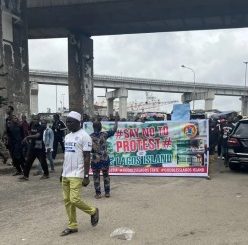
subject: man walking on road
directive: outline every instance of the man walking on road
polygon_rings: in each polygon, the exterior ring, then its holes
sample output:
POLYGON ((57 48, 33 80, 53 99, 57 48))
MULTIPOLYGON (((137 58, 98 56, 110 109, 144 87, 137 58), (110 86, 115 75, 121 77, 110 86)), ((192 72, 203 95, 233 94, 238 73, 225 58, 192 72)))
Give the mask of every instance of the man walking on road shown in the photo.
POLYGON ((45 146, 43 142, 43 133, 45 129, 44 127, 39 124, 40 120, 39 116, 35 115, 32 120, 30 132, 30 135, 24 138, 23 142, 26 142, 30 143, 29 150, 27 156, 26 165, 25 163, 23 172, 24 176, 20 178, 20 180, 25 181, 29 179, 29 176, 30 170, 35 159, 36 159, 37 157, 41 164, 43 172, 44 173, 41 179, 45 179, 49 178, 49 172, 47 163, 46 158, 45 146))
POLYGON ((47 125, 47 121, 46 120, 42 120, 41 125, 45 128, 43 135, 43 141, 45 145, 46 153, 47 158, 49 162, 51 170, 50 172, 54 172, 55 171, 54 166, 54 164, 52 156, 53 149, 54 135, 53 130, 47 125))
POLYGON ((91 222, 92 226, 97 226, 99 218, 99 213, 98 208, 95 208, 88 205, 81 199, 82 180, 85 187, 89 184, 90 153, 92 149, 92 144, 91 137, 82 129, 80 124, 81 120, 81 116, 78 112, 72 111, 68 114, 66 121, 66 125, 70 132, 65 138, 65 152, 63 168, 62 177, 62 182, 63 194, 65 206, 69 221, 68 226, 61 234, 61 236, 65 236, 73 233, 78 232, 78 226, 76 216, 76 208, 78 208, 91 216, 91 222))
POLYGON ((7 129, 7 133, 9 142, 9 151, 12 159, 13 165, 16 169, 16 171, 13 175, 13 176, 22 175, 22 172, 24 168, 24 163, 25 161, 23 156, 22 143, 24 136, 23 130, 19 121, 17 117, 13 115, 12 116, 12 120, 9 125, 7 129))

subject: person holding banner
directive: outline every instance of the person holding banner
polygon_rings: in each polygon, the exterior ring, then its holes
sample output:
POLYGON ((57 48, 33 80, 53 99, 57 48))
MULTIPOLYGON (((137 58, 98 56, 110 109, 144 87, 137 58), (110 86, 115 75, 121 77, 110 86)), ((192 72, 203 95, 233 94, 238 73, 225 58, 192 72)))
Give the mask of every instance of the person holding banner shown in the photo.
POLYGON ((104 183, 105 197, 108 198, 110 197, 110 184, 109 169, 110 161, 107 150, 107 139, 112 136, 114 135, 117 130, 118 126, 118 121, 119 117, 117 112, 115 119, 115 124, 112 130, 102 132, 102 126, 101 122, 97 120, 93 122, 93 128, 94 132, 90 135, 92 139, 92 151, 91 166, 93 174, 94 184, 96 194, 95 197, 97 199, 101 198, 100 171, 101 173, 102 170, 104 183))

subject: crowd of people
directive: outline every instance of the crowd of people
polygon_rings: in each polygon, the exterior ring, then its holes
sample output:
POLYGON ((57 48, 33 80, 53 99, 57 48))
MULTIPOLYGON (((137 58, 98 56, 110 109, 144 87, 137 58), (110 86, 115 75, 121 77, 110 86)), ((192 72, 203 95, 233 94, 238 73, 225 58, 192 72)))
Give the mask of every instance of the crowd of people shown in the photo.
POLYGON ((53 161, 56 159, 58 144, 59 142, 64 153, 64 132, 66 128, 65 124, 60 119, 59 115, 55 114, 53 117, 53 123, 50 129, 46 120, 42 118, 42 121, 38 115, 33 115, 30 122, 27 122, 26 116, 23 114, 20 120, 14 113, 14 108, 9 105, 6 112, 7 116, 5 123, 5 130, 3 136, 3 140, 1 141, 0 154, 3 158, 5 164, 10 157, 12 160, 12 164, 16 170, 13 176, 21 175, 21 180, 28 180, 30 170, 35 159, 38 158, 40 167, 42 170, 42 174, 41 179, 45 179, 49 177, 49 173, 47 161, 48 160, 52 172, 55 171, 53 161))
POLYGON ((99 212, 98 208, 92 207, 85 203, 81 198, 81 187, 89 185, 89 169, 92 168, 95 191, 95 198, 102 198, 101 194, 100 173, 103 172, 103 179, 105 195, 106 199, 110 197, 110 183, 109 170, 110 160, 107 151, 107 139, 115 134, 118 126, 119 117, 117 113, 114 119, 115 125, 111 130, 103 132, 100 117, 93 119, 93 133, 89 136, 82 128, 83 122, 90 120, 86 115, 84 121, 78 112, 71 111, 66 118, 66 126, 60 119, 59 114, 54 114, 53 118, 53 122, 50 127, 46 120, 39 117, 39 115, 33 115, 29 123, 24 115, 19 119, 14 114, 14 108, 9 105, 6 113, 7 115, 4 136, 0 148, 0 154, 3 158, 5 163, 10 156, 15 170, 14 176, 20 176, 19 181, 28 181, 31 168, 35 160, 38 159, 38 169, 35 175, 42 173, 41 179, 49 179, 49 172, 55 171, 54 163, 57 153, 58 144, 60 144, 64 157, 63 169, 61 175, 61 179, 65 206, 69 221, 66 229, 62 231, 61 236, 65 236, 78 231, 76 216, 76 207, 83 211, 91 216, 91 222, 92 226, 96 226, 99 219, 99 212), (70 132, 65 137, 65 131, 68 129, 70 132))
MULTIPOLYGON (((45 119, 41 119, 38 115, 33 115, 29 123, 24 114, 20 119, 14 115, 14 108, 10 105, 6 112, 7 116, 5 130, 3 139, 0 143, 0 152, 5 164, 10 155, 15 171, 14 176, 20 176, 19 181, 28 181, 31 168, 37 157, 39 163, 36 175, 41 174, 41 179, 49 179, 49 172, 55 172, 54 161, 57 155, 58 144, 60 144, 64 157, 63 167, 61 175, 62 188, 65 207, 69 221, 66 229, 62 231, 61 236, 65 236, 79 231, 76 216, 76 207, 91 216, 91 226, 97 226, 99 219, 99 212, 98 208, 90 206, 81 199, 81 190, 82 186, 86 186, 90 183, 89 176, 90 167, 92 169, 95 192, 95 198, 98 199, 102 197, 100 178, 101 171, 103 176, 104 190, 106 199, 110 197, 110 178, 109 173, 110 161, 107 150, 107 139, 115 134, 118 127, 118 121, 121 121, 118 114, 108 119, 115 122, 114 127, 108 131, 102 131, 102 120, 106 120, 98 117, 91 119, 85 114, 82 121, 80 113, 73 111, 69 113, 64 124, 57 113, 53 115, 53 122, 50 126, 45 119), (90 136, 82 127, 84 122, 93 121, 93 132, 90 136), (71 132, 65 135, 66 130, 71 132)), ((226 119, 222 118, 209 120, 209 154, 214 155, 217 148, 218 158, 226 159, 228 137, 237 123, 243 117, 239 116, 234 119, 230 117, 226 119)), ((136 121, 143 121, 146 119, 142 118, 136 121)))
POLYGON ((222 158, 226 167, 228 166, 227 163, 227 157, 226 159, 227 151, 227 144, 229 135, 230 135, 238 121, 242 119, 242 115, 239 115, 235 117, 228 116, 230 117, 225 118, 213 119, 209 118, 209 152, 210 156, 215 154, 216 150, 218 158, 222 158))
MULTIPOLYGON (((51 125, 44 119, 41 120, 39 116, 37 115, 32 116, 31 121, 27 122, 26 116, 22 115, 21 120, 14 115, 14 109, 12 106, 8 106, 6 113, 7 114, 5 132, 3 137, 3 141, 0 142, 0 154, 2 157, 5 164, 10 156, 12 161, 12 163, 16 170, 13 176, 22 175, 21 179, 28 180, 30 170, 36 157, 39 161, 35 175, 42 175, 41 178, 44 179, 49 177, 49 172, 55 172, 54 161, 57 155, 58 145, 60 144, 62 152, 65 152, 64 138, 67 127, 58 114, 53 114, 53 121, 51 125)), ((96 192, 97 199, 101 193, 99 189, 99 168, 103 170, 103 175, 105 186, 105 191, 108 196, 108 179, 109 177, 104 167, 109 165, 109 158, 105 159, 107 152, 106 144, 102 144, 102 140, 97 141, 98 138, 107 138, 112 136, 117 128, 114 128, 109 134, 109 135, 104 132, 99 133, 101 130, 101 121, 115 121, 117 117, 121 122, 120 118, 112 115, 108 118, 98 118, 92 119, 84 113, 83 120, 79 121, 81 126, 83 122, 92 121, 96 120, 93 124, 94 132, 92 136, 93 144, 93 149, 91 153, 92 169, 96 192), (94 162, 98 162, 99 154, 97 156, 97 151, 101 151, 103 156, 101 156, 102 166, 100 166, 94 162), (94 149, 98 146, 101 146, 101 149, 94 149)), ((236 123, 243 117, 239 116, 235 117, 212 119, 209 120, 209 151, 212 156, 217 149, 218 158, 225 160, 227 151, 227 140, 236 123)), ((136 119, 136 121, 144 122, 145 118, 141 117, 136 119)))

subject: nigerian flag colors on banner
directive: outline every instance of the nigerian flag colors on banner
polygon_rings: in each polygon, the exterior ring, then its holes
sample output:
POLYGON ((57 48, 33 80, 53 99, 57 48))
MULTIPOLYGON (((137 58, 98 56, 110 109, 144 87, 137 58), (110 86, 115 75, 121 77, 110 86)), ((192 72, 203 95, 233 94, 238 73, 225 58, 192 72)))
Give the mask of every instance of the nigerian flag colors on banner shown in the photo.
MULTIPOLYGON (((208 126, 208 120, 192 120, 187 122, 171 121, 155 121, 142 123, 140 122, 119 122, 118 129, 114 136, 108 139, 108 152, 111 160, 110 171, 110 175, 131 175, 154 176, 198 176, 207 177, 208 175, 208 126)), ((103 131, 108 131, 114 126, 114 122, 102 122, 103 127, 103 131)), ((91 123, 85 123, 84 128, 89 134, 93 132, 91 123)))

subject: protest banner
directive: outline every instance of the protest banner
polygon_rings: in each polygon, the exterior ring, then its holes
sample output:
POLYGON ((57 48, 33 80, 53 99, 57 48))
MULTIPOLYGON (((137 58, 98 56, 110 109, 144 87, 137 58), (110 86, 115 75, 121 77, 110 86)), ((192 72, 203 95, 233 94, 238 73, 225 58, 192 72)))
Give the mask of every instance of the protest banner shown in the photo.
MULTIPOLYGON (((119 122, 118 129, 114 136, 108 139, 108 151, 110 158, 110 175, 131 175, 154 176, 195 176, 208 177, 208 120, 194 120, 186 122, 172 121, 156 121, 143 123, 137 122, 119 122)), ((103 127, 103 131, 110 130, 114 124, 113 122, 102 122, 103 127)), ((88 123, 84 125, 85 129, 88 133, 92 133, 92 125, 88 123)))

